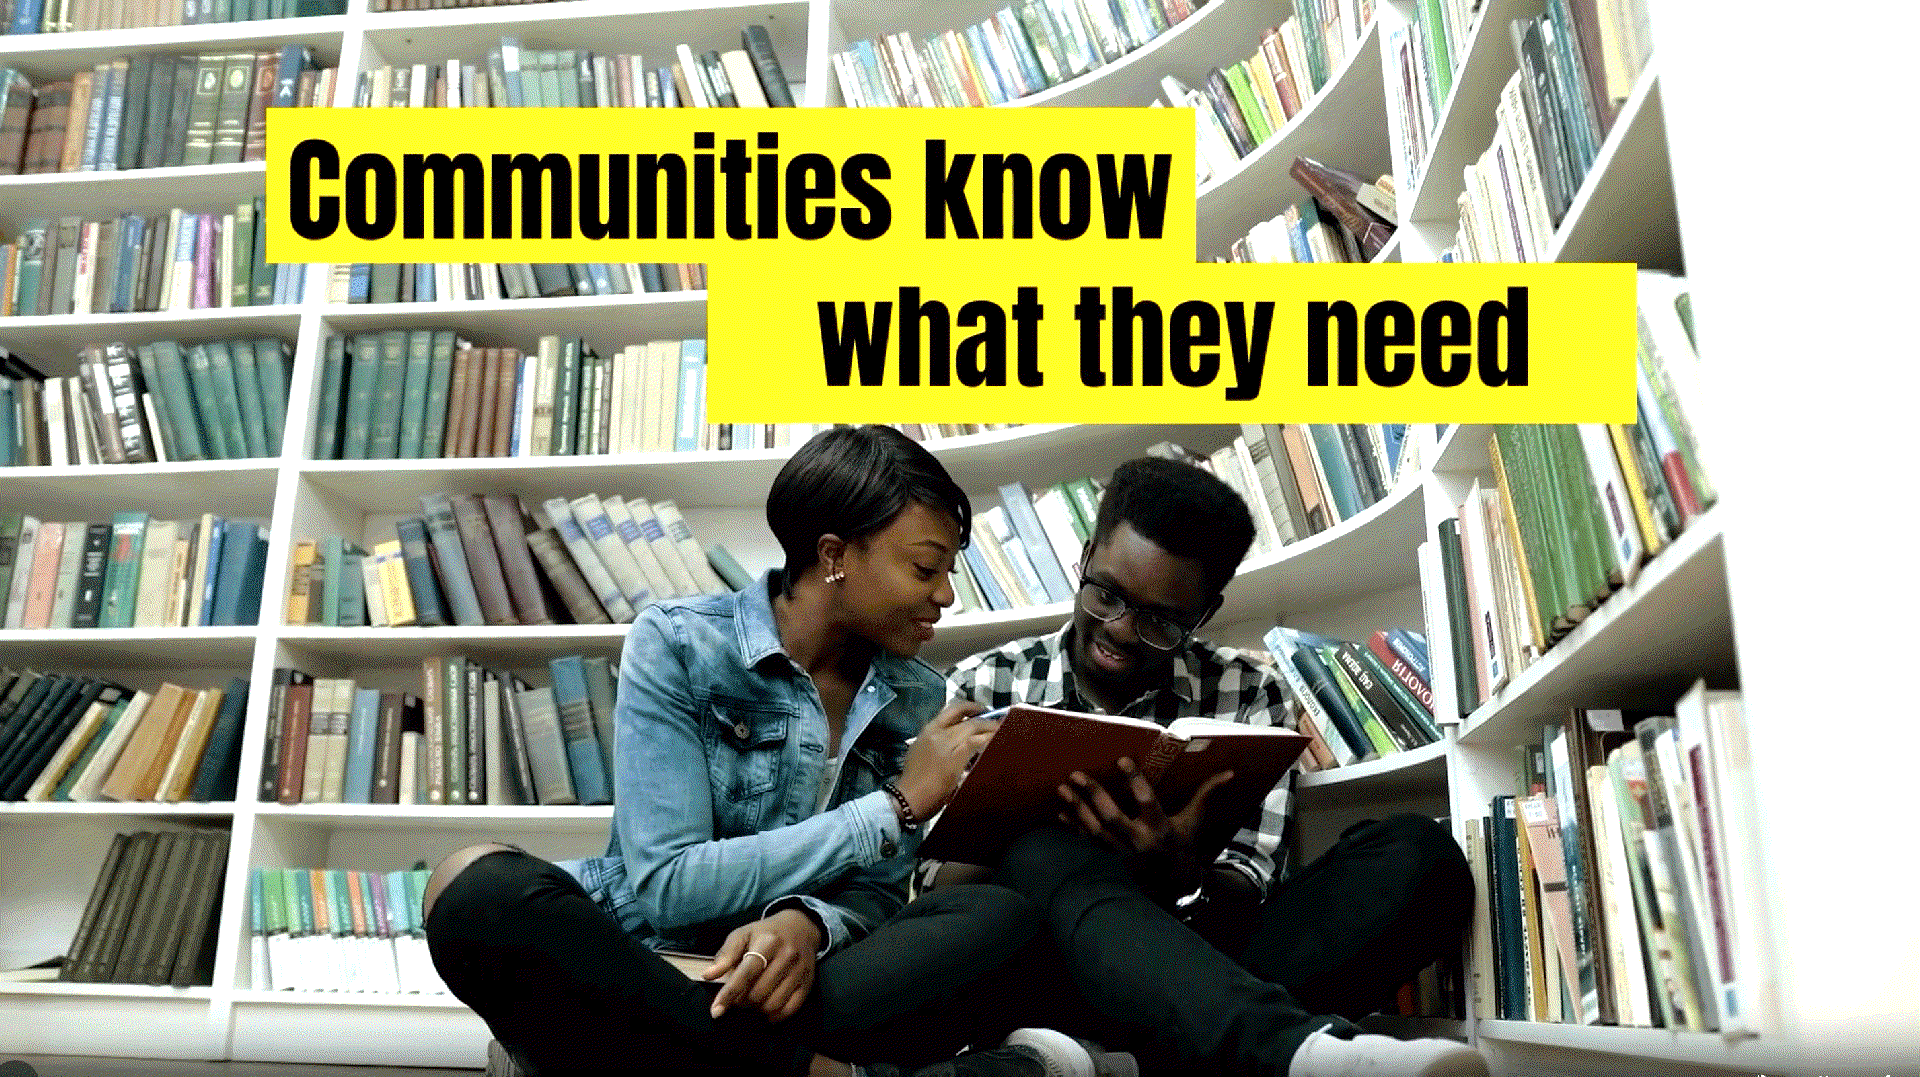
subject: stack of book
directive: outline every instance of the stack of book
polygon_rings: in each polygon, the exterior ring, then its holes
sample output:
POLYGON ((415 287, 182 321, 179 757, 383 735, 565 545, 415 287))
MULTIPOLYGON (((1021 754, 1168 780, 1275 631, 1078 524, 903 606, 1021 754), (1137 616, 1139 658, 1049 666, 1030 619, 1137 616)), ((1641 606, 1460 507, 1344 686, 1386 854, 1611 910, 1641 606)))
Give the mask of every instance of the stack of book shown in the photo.
POLYGON ((253 990, 445 995, 448 991, 428 954, 422 909, 428 870, 376 872, 335 869, 254 868, 249 881, 249 972, 253 990))
POLYGON ((1257 224, 1231 245, 1226 262, 1363 262, 1375 259, 1391 240, 1396 229, 1396 197, 1390 176, 1368 181, 1354 173, 1305 158, 1297 158, 1290 173, 1313 197, 1286 206, 1282 212, 1257 224))
POLYGON ((308 46, 293 42, 278 49, 189 56, 137 55, 101 63, 68 79, 35 87, 17 70, 0 66, 0 89, 6 97, 5 129, 0 131, 0 175, 232 164, 265 159, 265 110, 270 107, 297 107, 330 104, 334 69, 319 68, 308 46))
POLYGON ((123 833, 115 835, 58 977, 63 981, 140 984, 180 987, 211 984, 222 890, 230 838, 225 829, 123 833))
POLYGON ((298 303, 307 267, 295 263, 273 264, 265 260, 265 229, 256 225, 264 216, 264 200, 256 198, 222 215, 179 209, 149 216, 128 214, 109 221, 85 221, 77 217, 26 220, 19 239, 0 247, 0 316, 52 315, 176 311, 298 303))
POLYGON ((0 517, 0 582, 6 586, 5 628, 28 629, 101 628, 162 628, 251 625, 257 622, 268 540, 262 525, 205 514, 193 521, 159 520, 140 510, 116 512, 111 522, 52 522, 19 512, 0 517))
POLYGON ((512 671, 491 669, 461 656, 427 658, 421 662, 421 695, 367 687, 350 678, 315 678, 291 667, 277 670, 260 786, 261 800, 285 804, 316 803, 466 805, 611 804, 615 674, 608 657, 574 655, 549 660, 550 686, 533 685, 512 671))
POLYGON ((93 676, 44 674, 24 670, 1 673, 0 677, 0 801, 223 802, 235 797, 242 724, 248 692, 245 680, 236 677, 225 689, 191 689, 168 683, 153 691, 133 690, 93 676))
POLYGON ((1774 1027, 1762 937, 1767 914, 1758 882, 1760 847, 1752 822, 1752 784, 1741 695, 1694 685, 1667 714, 1585 708, 1547 726, 1541 743, 1522 748, 1517 794, 1493 797, 1488 817, 1466 820, 1467 851, 1484 903, 1474 929, 1473 984, 1482 1013, 1508 1019, 1660 1027, 1752 1036, 1774 1027))
POLYGON ((1699 367, 1687 325, 1685 280, 1644 270, 1639 277, 1638 421, 1629 425, 1496 425, 1488 444, 1494 481, 1474 483, 1453 519, 1442 520, 1421 555, 1444 583, 1460 714, 1469 714, 1540 657, 1618 589, 1634 581, 1643 565, 1704 513, 1717 498, 1689 417, 1700 413, 1699 367))
POLYGON ((374 543, 371 555, 359 544, 336 537, 297 543, 293 555, 285 623, 337 626, 535 625, 557 623, 623 623, 656 599, 728 592, 745 586, 751 579, 722 546, 702 547, 673 501, 595 495, 550 499, 541 506, 547 523, 533 521, 515 494, 438 494, 421 496, 422 514, 396 520, 394 538, 374 543))
POLYGON ((133 347, 125 344, 89 345, 80 350, 77 375, 46 377, 34 371, 20 378, 0 377, 0 406, 0 431, 0 459, 18 465, 77 465, 264 458, 280 455, 290 372, 290 348, 284 341, 264 338, 208 341, 184 345, 169 339, 133 347))
POLYGON ((1427 645, 1424 635, 1406 630, 1383 630, 1372 633, 1364 643, 1337 639, 1278 625, 1267 632, 1264 640, 1274 665, 1301 708, 1298 728, 1313 739, 1306 757, 1311 769, 1329 769, 1414 749, 1442 739, 1433 718, 1427 645))

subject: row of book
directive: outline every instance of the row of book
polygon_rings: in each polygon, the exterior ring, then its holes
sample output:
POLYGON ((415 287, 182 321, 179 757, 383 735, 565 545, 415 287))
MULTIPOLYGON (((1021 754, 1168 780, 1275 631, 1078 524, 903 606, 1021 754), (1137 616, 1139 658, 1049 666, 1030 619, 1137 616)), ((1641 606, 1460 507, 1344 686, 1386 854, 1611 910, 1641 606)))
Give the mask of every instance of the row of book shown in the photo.
POLYGON ((1399 22, 1386 32, 1385 49, 1389 104, 1394 120, 1390 132, 1398 141, 1399 158, 1409 170, 1404 178, 1409 191, 1420 185, 1442 113, 1450 98, 1454 76, 1465 59, 1469 40, 1473 40, 1482 10, 1482 0, 1420 0, 1412 6, 1412 19, 1399 22))
POLYGON ((1764 942, 1766 911, 1758 883, 1761 849, 1751 821, 1754 804, 1741 693, 1710 690, 1698 682, 1665 714, 1588 708, 1546 726, 1541 744, 1523 747, 1517 794, 1493 797, 1487 817, 1465 821, 1466 846, 1482 899, 1474 929, 1473 987, 1481 1014, 1509 1019, 1673 1028, 1735 1036, 1763 1034, 1777 1028, 1764 942))
POLYGON ((7 0, 0 7, 0 26, 13 35, 179 26, 345 14, 347 0, 144 0, 140 3, 111 3, 100 0, 7 0))
POLYGON ((0 130, 0 175, 122 170, 262 161, 265 156, 265 110, 270 107, 312 106, 331 102, 334 69, 317 67, 310 47, 292 42, 277 50, 175 56, 142 54, 101 63, 66 80, 34 85, 17 69, 0 68, 6 103, 6 127, 0 130))
POLYGON ((248 960, 251 987, 255 990, 444 995, 449 991, 433 966, 424 933, 423 896, 430 873, 423 869, 381 872, 334 869, 253 868, 249 881, 248 960))
POLYGON ((1510 30, 1519 67, 1505 83, 1495 106, 1495 136, 1480 157, 1464 166, 1465 189, 1458 200, 1460 226, 1444 258, 1463 261, 1534 261, 1547 259, 1558 228, 1579 191, 1622 104, 1651 57, 1633 27, 1645 25, 1644 0, 1554 0, 1543 15, 1511 21, 1510 30))
POLYGON ((615 674, 608 657, 557 656, 546 664, 551 685, 534 685, 513 671, 492 669, 461 656, 434 656, 421 661, 421 694, 364 687, 350 678, 314 678, 297 669, 277 669, 259 792, 262 802, 311 803, 491 805, 611 804, 615 674))
POLYGON ((356 107, 794 107, 788 81, 765 27, 753 23, 742 31, 740 48, 695 52, 688 44, 679 44, 662 64, 648 64, 640 54, 600 54, 584 48, 536 49, 523 47, 517 37, 503 37, 484 59, 369 67, 360 73, 355 98, 356 107))
POLYGON ((123 343, 82 347, 76 375, 47 377, 28 367, 19 378, 0 375, 0 463, 27 466, 51 466, 262 458, 280 455, 291 363, 289 345, 278 339, 256 338, 181 344, 170 339, 133 347, 123 343))
POLYGON ((186 987, 211 984, 230 835, 225 829, 193 829, 115 834, 57 978, 63 981, 186 987))
POLYGON ((1303 760, 1309 769, 1330 769, 1415 749, 1442 739, 1433 718, 1427 643, 1422 633, 1399 629, 1374 631, 1364 642, 1337 639, 1285 626, 1275 626, 1263 636, 1271 662, 1299 705, 1298 729, 1313 739, 1303 760))
POLYGON ((287 623, 341 626, 605 624, 630 622, 638 610, 660 598, 726 593, 751 579, 722 546, 703 547, 687 526, 674 501, 594 495, 549 498, 541 507, 545 521, 532 520, 515 494, 436 494, 421 496, 422 515, 402 517, 395 524, 396 538, 374 543, 371 555, 358 543, 335 537, 295 544, 285 617, 287 623))
POLYGON ((343 304, 513 300, 572 296, 617 295, 706 290, 706 266, 700 263, 358 263, 332 265, 326 287, 326 301, 343 304))
POLYGON ((473 347, 450 330, 392 330, 332 336, 322 364, 314 453, 316 459, 413 459, 437 457, 536 456, 696 450, 716 446, 703 444, 706 343, 704 339, 668 340, 626 346, 604 358, 582 338, 544 336, 533 350, 473 347))
POLYGON ((20 316, 177 311, 299 303, 307 269, 302 263, 270 263, 265 256, 264 200, 257 198, 226 213, 204 213, 179 209, 152 215, 127 214, 107 221, 87 221, 77 217, 26 220, 17 239, 0 247, 0 316, 20 316))
POLYGON ((167 683, 152 691, 136 690, 87 674, 42 674, 28 669, 0 672, 0 795, 0 800, 38 802, 231 802, 235 795, 248 683, 236 677, 224 688, 193 689, 167 683))
POLYGON ((884 34, 878 39, 861 39, 830 57, 844 104, 850 107, 979 107, 1001 104, 1037 93, 1114 62, 1149 43, 1190 16, 1199 5, 1188 0, 1021 0, 968 27, 925 35, 917 44, 907 32, 884 34))
POLYGON ((1493 482, 1476 481, 1453 517, 1439 522, 1433 546, 1444 589, 1461 715, 1470 713, 1541 656, 1619 588, 1634 581, 1643 566, 1717 499, 1690 417, 1699 414, 1698 362, 1685 321, 1685 280, 1649 271, 1641 271, 1636 423, 1602 425, 1498 425, 1488 439, 1493 482))
POLYGON ((268 542, 261 525, 204 514, 196 520, 178 521, 154 518, 142 510, 117 511, 110 522, 44 522, 25 512, 0 515, 0 583, 6 587, 6 629, 242 626, 256 624, 268 542))
POLYGON ((1173 107, 1191 107, 1196 113, 1198 183, 1230 173, 1240 160, 1279 134, 1291 119, 1324 88, 1362 38, 1372 17, 1372 0, 1302 0, 1294 14, 1262 33, 1257 50, 1248 58, 1210 71, 1196 91, 1169 74, 1160 79, 1165 103, 1173 107))

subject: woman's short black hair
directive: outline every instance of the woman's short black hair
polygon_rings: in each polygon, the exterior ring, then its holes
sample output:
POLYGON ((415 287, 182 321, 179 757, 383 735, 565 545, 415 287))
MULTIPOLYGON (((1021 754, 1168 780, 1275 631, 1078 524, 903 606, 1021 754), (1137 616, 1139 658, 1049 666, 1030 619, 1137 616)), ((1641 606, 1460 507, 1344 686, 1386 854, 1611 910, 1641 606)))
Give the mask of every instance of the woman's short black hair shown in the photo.
POLYGON ((1254 524, 1244 500, 1227 483, 1193 465, 1159 457, 1145 457, 1121 463, 1108 482, 1095 520, 1094 545, 1101 543, 1121 521, 1172 555, 1200 562, 1209 591, 1219 593, 1231 581, 1255 538, 1254 524))
POLYGON ((798 449, 774 479, 766 504, 767 521, 786 555, 784 579, 787 587, 818 560, 818 539, 829 533, 851 543, 884 529, 912 501, 951 515, 959 525, 961 546, 968 544, 971 532, 970 500, 935 456, 896 429, 882 425, 840 426, 817 434, 798 449))

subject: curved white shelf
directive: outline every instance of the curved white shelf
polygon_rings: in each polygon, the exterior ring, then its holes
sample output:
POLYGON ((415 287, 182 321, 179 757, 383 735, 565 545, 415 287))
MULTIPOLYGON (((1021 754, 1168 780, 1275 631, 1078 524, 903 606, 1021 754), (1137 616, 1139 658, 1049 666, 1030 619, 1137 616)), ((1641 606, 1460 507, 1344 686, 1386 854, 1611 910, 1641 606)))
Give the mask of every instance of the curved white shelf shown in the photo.
POLYGON ((1183 42, 1190 44, 1209 33, 1209 26, 1229 20, 1231 15, 1222 15, 1236 6, 1227 0, 1198 8, 1186 18, 1141 47, 1079 77, 1008 103, 1004 107, 1077 107, 1123 105, 1144 105, 1158 93, 1158 79, 1179 58, 1183 42))
POLYGON ((235 207, 263 194, 265 179, 265 162, 114 171, 76 172, 0 177, 0 228, 14 236, 25 219, 73 217, 96 221, 124 213, 153 214, 184 206, 203 212, 232 212, 235 207))
POLYGON ((381 1007, 401 1009, 432 1009, 467 1010, 466 1005, 453 995, 405 994, 384 994, 314 991, 270 991, 243 989, 230 994, 235 1005, 274 1005, 352 1007, 381 1007))
POLYGON ((338 63, 342 40, 350 21, 347 15, 302 18, 185 25, 169 27, 0 36, 0 55, 38 84, 42 79, 69 79, 77 71, 104 60, 139 54, 190 53, 202 46, 213 52, 276 48, 287 43, 309 44, 324 67, 338 63))
MULTIPOLYGON (((376 472, 364 461, 310 461, 297 465, 310 484, 371 512, 416 512, 420 495, 440 491, 514 491, 523 497, 575 496, 588 489, 673 499, 685 505, 762 510, 767 490, 792 448, 733 451, 381 461, 376 472)), ((1231 439, 1226 427, 1201 425, 1131 426, 1048 424, 1024 426, 923 442, 977 500, 995 494, 1001 484, 1024 480, 1031 488, 1089 475, 1107 476, 1116 462, 1161 440, 1176 440, 1205 452, 1231 439)))
MULTIPOLYGON (((1384 137, 1356 139, 1353 132, 1368 129, 1364 117, 1380 115, 1384 108, 1378 22, 1376 18, 1331 78, 1276 135, 1257 146, 1233 171, 1198 190, 1197 246, 1200 259, 1225 255, 1230 245, 1257 224, 1310 196, 1288 172, 1295 157, 1307 157, 1370 177, 1391 173, 1391 151, 1384 137)), ((1248 40, 1257 48, 1257 37, 1248 40)))
POLYGON ((670 55, 675 44, 688 43, 696 56, 709 49, 739 48, 741 28, 755 22, 767 28, 788 81, 797 81, 804 73, 803 39, 809 17, 807 0, 720 0, 716 3, 646 2, 631 5, 602 0, 563 0, 553 3, 503 4, 459 9, 458 16, 441 9, 369 13, 364 24, 367 43, 384 64, 445 63, 450 57, 481 58, 505 36, 518 36, 527 48, 588 47, 599 53, 637 53, 649 59, 670 55))
POLYGON ((1477 1037, 1504 1048, 1514 1047, 1527 1051, 1530 1058, 1538 1059, 1540 1049, 1604 1054, 1690 1066, 1712 1067, 1748 1073, 1813 1073, 1819 1070, 1807 1067, 1801 1053, 1780 1042, 1757 1039, 1728 1041, 1716 1033, 1676 1031, 1671 1029, 1574 1025, 1508 1020, 1484 1020, 1477 1022, 1477 1037))
MULTIPOLYGON (((161 340, 197 341, 253 337, 271 337, 292 341, 298 333, 301 313, 295 305, 210 308, 153 312, 88 314, 0 318, 0 341, 24 355, 35 357, 53 367, 56 358, 61 367, 71 367, 73 355, 85 346, 113 342, 139 346, 161 340)), ((61 371, 43 368, 49 375, 61 371)))
POLYGON ((625 624, 587 625, 562 624, 534 626, 335 628, 316 626, 289 626, 276 630, 278 641, 302 656, 327 657, 348 662, 360 669, 372 665, 413 664, 428 657, 459 653, 480 661, 546 659, 582 653, 618 655, 629 626, 625 624))
POLYGON ((1571 707, 1654 705, 1669 706, 1695 678, 1727 677, 1735 667, 1723 543, 1724 510, 1715 507, 1704 514, 1642 568, 1637 580, 1615 592, 1578 626, 1466 718, 1459 739, 1471 745, 1515 745, 1538 741, 1540 718, 1562 715, 1571 707))
POLYGON ((320 317, 334 332, 348 333, 379 330, 455 327, 478 346, 536 348, 540 336, 583 337, 606 353, 629 344, 658 339, 704 338, 706 334, 706 290, 493 301, 447 301, 382 304, 326 304, 320 308, 320 317))
POLYGON ((9 816, 40 817, 47 816, 217 818, 230 817, 235 813, 236 803, 228 802, 183 802, 173 803, 151 802, 16 802, 0 803, 0 819, 9 816))
POLYGON ((252 810, 262 823, 290 822, 333 829, 496 830, 603 833, 612 817, 612 806, 486 806, 318 804, 284 805, 263 803, 252 810))
POLYGON ((7 660, 48 667, 94 669, 187 670, 196 682, 210 680, 210 669, 243 671, 250 667, 256 636, 262 630, 252 627, 148 628, 130 629, 61 629, 0 631, 0 652, 7 660))
POLYGON ((117 510, 129 509, 180 515, 210 511, 228 518, 269 519, 280 467, 274 459, 137 464, 111 464, 80 467, 0 467, 0 501, 19 511, 29 512, 41 519, 104 520, 117 510))
POLYGON ((1446 787, 1446 758, 1449 743, 1444 738, 1431 744, 1343 767, 1301 775, 1295 784, 1303 804, 1323 804, 1331 800, 1394 799, 1410 792, 1442 792, 1446 787))

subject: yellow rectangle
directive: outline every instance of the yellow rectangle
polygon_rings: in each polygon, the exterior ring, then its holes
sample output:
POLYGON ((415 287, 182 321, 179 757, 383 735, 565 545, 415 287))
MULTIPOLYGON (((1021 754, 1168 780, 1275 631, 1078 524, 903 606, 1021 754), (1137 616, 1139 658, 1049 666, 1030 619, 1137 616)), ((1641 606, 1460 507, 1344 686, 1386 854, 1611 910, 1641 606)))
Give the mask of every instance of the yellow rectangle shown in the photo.
POLYGON ((917 266, 876 263, 858 278, 826 269, 741 263, 714 268, 709 306, 708 420, 714 422, 962 422, 1201 423, 1284 422, 1630 422, 1634 420, 1635 282, 1631 264, 1192 264, 1176 267, 1118 263, 1100 268, 1052 261, 1000 265, 954 259, 917 266))
POLYGON ((871 252, 910 249, 931 260, 958 250, 989 250, 1000 257, 1083 256, 1191 261, 1194 255, 1194 131, 1192 110, 1139 108, 1029 109, 301 109, 267 110, 267 255, 272 262, 721 262, 733 256, 761 259, 830 252, 848 274, 871 252))

